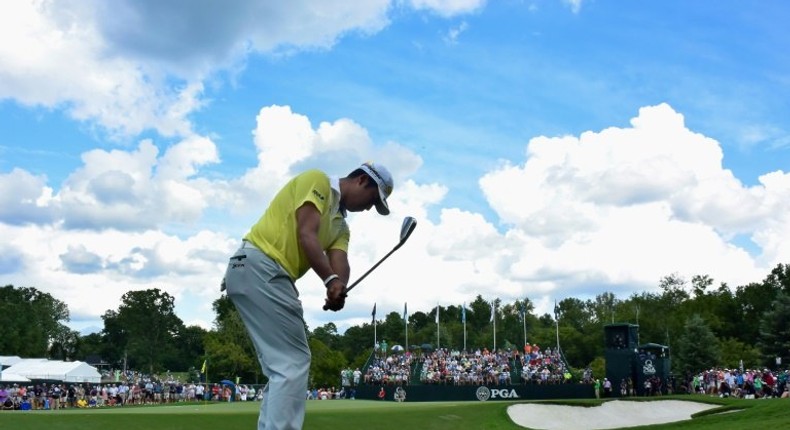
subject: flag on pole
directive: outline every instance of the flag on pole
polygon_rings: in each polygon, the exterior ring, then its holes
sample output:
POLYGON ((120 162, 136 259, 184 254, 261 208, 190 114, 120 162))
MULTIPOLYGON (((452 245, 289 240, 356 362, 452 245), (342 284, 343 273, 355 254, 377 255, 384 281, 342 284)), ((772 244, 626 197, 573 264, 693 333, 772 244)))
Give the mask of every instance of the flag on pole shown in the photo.
POLYGON ((376 303, 374 303, 374 306, 372 312, 372 323, 375 323, 376 313, 376 303))
POLYGON ((462 304, 461 315, 461 319, 462 323, 464 323, 466 322, 466 318, 465 301, 463 305, 462 304))
POLYGON ((520 322, 522 322, 526 319, 525 318, 526 311, 524 302, 521 302, 520 307, 519 318, 520 322))
POLYGON ((204 360, 203 365, 202 363, 201 373, 204 374, 206 373, 207 367, 207 360, 204 360))
POLYGON ((555 305, 554 310, 555 320, 558 319, 560 311, 560 309, 555 299, 555 305))
POLYGON ((407 303, 404 303, 403 320, 406 321, 408 320, 407 303))
POLYGON ((435 319, 435 321, 438 325, 439 321, 439 305, 437 304, 435 319))
POLYGON ((490 322, 494 322, 496 316, 496 312, 495 301, 492 301, 491 304, 491 315, 490 322))

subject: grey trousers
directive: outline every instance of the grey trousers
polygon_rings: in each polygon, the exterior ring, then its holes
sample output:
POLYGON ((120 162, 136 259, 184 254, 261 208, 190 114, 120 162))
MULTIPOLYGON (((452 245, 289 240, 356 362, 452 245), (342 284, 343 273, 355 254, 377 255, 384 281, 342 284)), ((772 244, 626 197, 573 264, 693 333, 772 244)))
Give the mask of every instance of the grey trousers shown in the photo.
POLYGON ((230 259, 225 276, 225 282, 228 296, 238 310, 255 348, 263 373, 269 380, 264 390, 264 399, 261 405, 257 430, 290 430, 301 429, 304 419, 307 388, 311 356, 306 336, 302 305, 293 281, 280 265, 251 244, 245 241, 240 249, 230 259))

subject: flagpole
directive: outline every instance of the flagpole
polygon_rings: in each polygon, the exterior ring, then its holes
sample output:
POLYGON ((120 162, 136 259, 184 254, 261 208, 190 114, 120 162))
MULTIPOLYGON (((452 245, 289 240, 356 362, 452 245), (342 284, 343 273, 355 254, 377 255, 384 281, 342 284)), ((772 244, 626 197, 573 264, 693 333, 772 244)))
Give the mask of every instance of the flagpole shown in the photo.
POLYGON ((556 337, 556 343, 557 351, 560 351, 559 336, 559 332, 558 323, 560 310, 557 304, 556 300, 555 299, 555 306, 554 311, 555 317, 556 337))
POLYGON ((526 346, 527 342, 526 327, 526 307, 524 302, 522 302, 521 307, 521 317, 523 325, 524 342, 523 346, 526 346))
POLYGON ((462 309, 463 334, 463 351, 466 352, 467 344, 467 340, 466 321, 466 317, 465 304, 464 302, 462 309))
POLYGON ((405 302, 404 307, 404 315, 405 335, 405 342, 404 349, 405 351, 409 351, 408 332, 408 316, 407 305, 405 302))
POLYGON ((492 305, 491 310, 492 308, 491 320, 493 324, 493 352, 496 353, 496 300, 492 301, 492 305))
POLYGON ((374 303, 374 307, 372 313, 372 321, 374 328, 374 355, 377 351, 376 352, 376 348, 378 344, 377 339, 377 334, 376 330, 377 326, 376 321, 376 303, 374 303))
POLYGON ((437 333, 437 345, 436 349, 437 351, 440 347, 439 320, 439 304, 437 303, 436 315, 437 333))
POLYGON ((494 345, 493 352, 496 353, 496 307, 495 307, 493 320, 493 337, 494 345))
POLYGON ((208 373, 207 356, 204 360, 203 366, 201 370, 204 375, 206 388, 203 395, 203 401, 205 404, 206 398, 206 392, 210 392, 210 388, 208 384, 208 373))
POLYGON ((466 353, 467 347, 467 334, 466 323, 464 320, 464 348, 463 348, 466 353))

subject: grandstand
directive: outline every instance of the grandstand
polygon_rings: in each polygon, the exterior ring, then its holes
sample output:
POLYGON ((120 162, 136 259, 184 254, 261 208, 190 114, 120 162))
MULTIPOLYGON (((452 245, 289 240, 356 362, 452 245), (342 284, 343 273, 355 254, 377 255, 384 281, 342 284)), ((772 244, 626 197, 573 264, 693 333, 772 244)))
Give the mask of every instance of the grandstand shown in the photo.
POLYGON ((424 350, 420 348, 414 351, 399 352, 373 351, 362 370, 364 375, 362 384, 356 388, 357 398, 377 399, 382 386, 390 397, 394 396, 396 388, 401 387, 406 393, 410 401, 451 400, 492 400, 518 398, 540 399, 547 398, 588 398, 594 396, 592 385, 572 378, 569 368, 560 350, 548 348, 542 350, 536 345, 528 345, 523 354, 516 350, 499 350, 492 352, 485 348, 472 351, 462 351, 444 348, 436 350, 424 350))

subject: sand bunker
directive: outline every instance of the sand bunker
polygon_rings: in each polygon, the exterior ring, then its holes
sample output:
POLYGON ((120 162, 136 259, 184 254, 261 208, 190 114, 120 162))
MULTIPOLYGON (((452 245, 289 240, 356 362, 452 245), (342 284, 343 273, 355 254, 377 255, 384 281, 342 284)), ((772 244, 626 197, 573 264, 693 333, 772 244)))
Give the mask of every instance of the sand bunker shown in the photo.
POLYGON ((519 404, 508 407, 507 412, 511 419, 518 425, 534 429, 549 430, 581 430, 612 429, 645 425, 667 423, 690 419, 691 415, 717 406, 703 403, 674 400, 652 401, 645 402, 639 401, 621 401, 617 400, 605 402, 601 406, 591 407, 535 404, 519 404))

